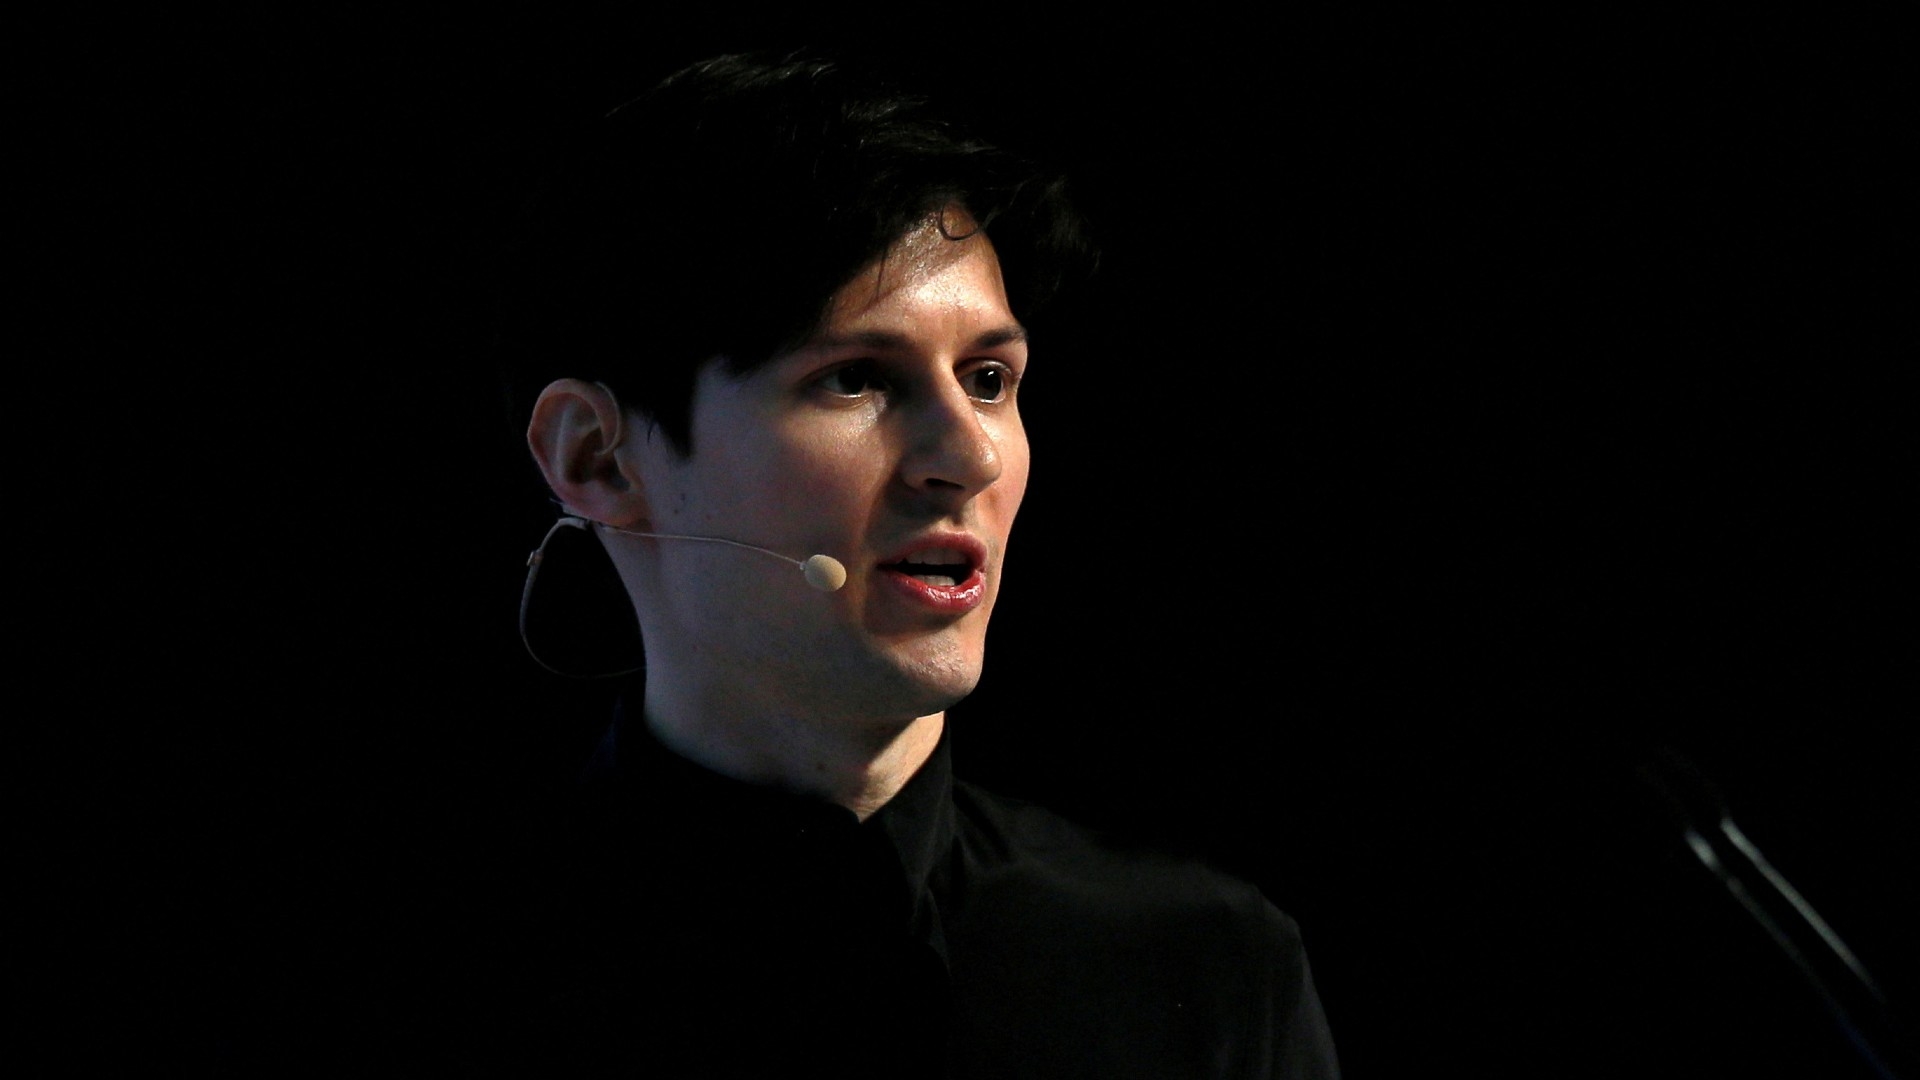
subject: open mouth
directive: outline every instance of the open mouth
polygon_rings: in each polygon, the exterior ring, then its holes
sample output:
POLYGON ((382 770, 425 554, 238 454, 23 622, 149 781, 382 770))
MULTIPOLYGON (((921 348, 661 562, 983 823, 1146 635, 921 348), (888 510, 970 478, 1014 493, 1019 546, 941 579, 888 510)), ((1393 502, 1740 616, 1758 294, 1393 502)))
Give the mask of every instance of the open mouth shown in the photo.
POLYGON ((951 587, 956 586, 973 576, 975 569, 973 561, 964 553, 955 549, 931 549, 916 553, 899 561, 882 564, 882 568, 899 573, 931 586, 951 587))

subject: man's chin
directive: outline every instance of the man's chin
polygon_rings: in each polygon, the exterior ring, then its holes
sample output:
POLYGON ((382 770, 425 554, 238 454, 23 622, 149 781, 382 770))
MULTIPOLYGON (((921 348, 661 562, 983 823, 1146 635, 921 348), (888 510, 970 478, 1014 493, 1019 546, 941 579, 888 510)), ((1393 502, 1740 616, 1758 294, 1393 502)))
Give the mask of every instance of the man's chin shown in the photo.
POLYGON ((979 671, 977 667, 968 672, 942 672, 938 678, 925 676, 912 680, 910 688, 903 688, 909 704, 903 701, 906 711, 917 717, 944 712, 971 694, 979 680, 979 671))
POLYGON ((903 707, 917 717, 943 712, 972 693, 981 678, 982 664, 977 651, 962 649, 941 649, 897 658, 892 680, 903 707))

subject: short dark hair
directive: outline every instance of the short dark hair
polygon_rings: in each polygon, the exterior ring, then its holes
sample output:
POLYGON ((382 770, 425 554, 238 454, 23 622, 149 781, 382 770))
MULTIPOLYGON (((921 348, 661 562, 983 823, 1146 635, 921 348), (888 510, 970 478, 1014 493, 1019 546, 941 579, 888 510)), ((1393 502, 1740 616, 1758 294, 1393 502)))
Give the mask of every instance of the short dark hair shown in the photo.
POLYGON ((977 139, 931 112, 926 100, 814 54, 726 55, 687 67, 606 116, 583 153, 533 197, 515 248, 508 351, 522 401, 552 377, 571 376, 602 381, 651 420, 681 454, 691 453, 690 400, 700 366, 718 357, 738 376, 801 344, 821 323, 837 290, 916 226, 956 203, 992 236, 1003 266, 1013 313, 1024 320, 1054 296, 1063 283, 1091 268, 1091 250, 1060 176, 977 139))

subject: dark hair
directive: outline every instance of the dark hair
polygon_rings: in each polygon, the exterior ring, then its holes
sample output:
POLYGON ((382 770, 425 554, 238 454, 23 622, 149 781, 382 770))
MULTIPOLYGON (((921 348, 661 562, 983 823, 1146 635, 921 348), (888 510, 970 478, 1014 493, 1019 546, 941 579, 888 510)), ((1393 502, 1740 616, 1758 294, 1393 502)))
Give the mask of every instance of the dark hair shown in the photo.
POLYGON ((524 400, 553 376, 598 379, 650 418, 681 453, 691 453, 690 399, 700 366, 717 357, 737 376, 802 343, 819 325, 835 292, 898 239, 949 205, 960 204, 995 240, 1015 316, 1024 319, 1052 297, 1065 280, 1090 268, 1091 251, 1059 177, 963 133, 928 110, 926 102, 818 56, 726 55, 688 67, 605 117, 586 151, 534 197, 514 252, 513 330, 507 341, 524 400))

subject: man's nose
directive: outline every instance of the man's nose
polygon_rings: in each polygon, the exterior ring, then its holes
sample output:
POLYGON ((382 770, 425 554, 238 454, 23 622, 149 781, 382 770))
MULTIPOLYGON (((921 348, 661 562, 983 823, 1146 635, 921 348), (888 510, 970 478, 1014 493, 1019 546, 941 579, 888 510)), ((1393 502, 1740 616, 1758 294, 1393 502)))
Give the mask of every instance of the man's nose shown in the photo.
POLYGON ((910 444, 903 465, 904 480, 915 490, 963 501, 992 485, 1001 476, 1002 466, 997 430, 981 413, 976 403, 957 383, 922 401, 911 420, 910 444))

